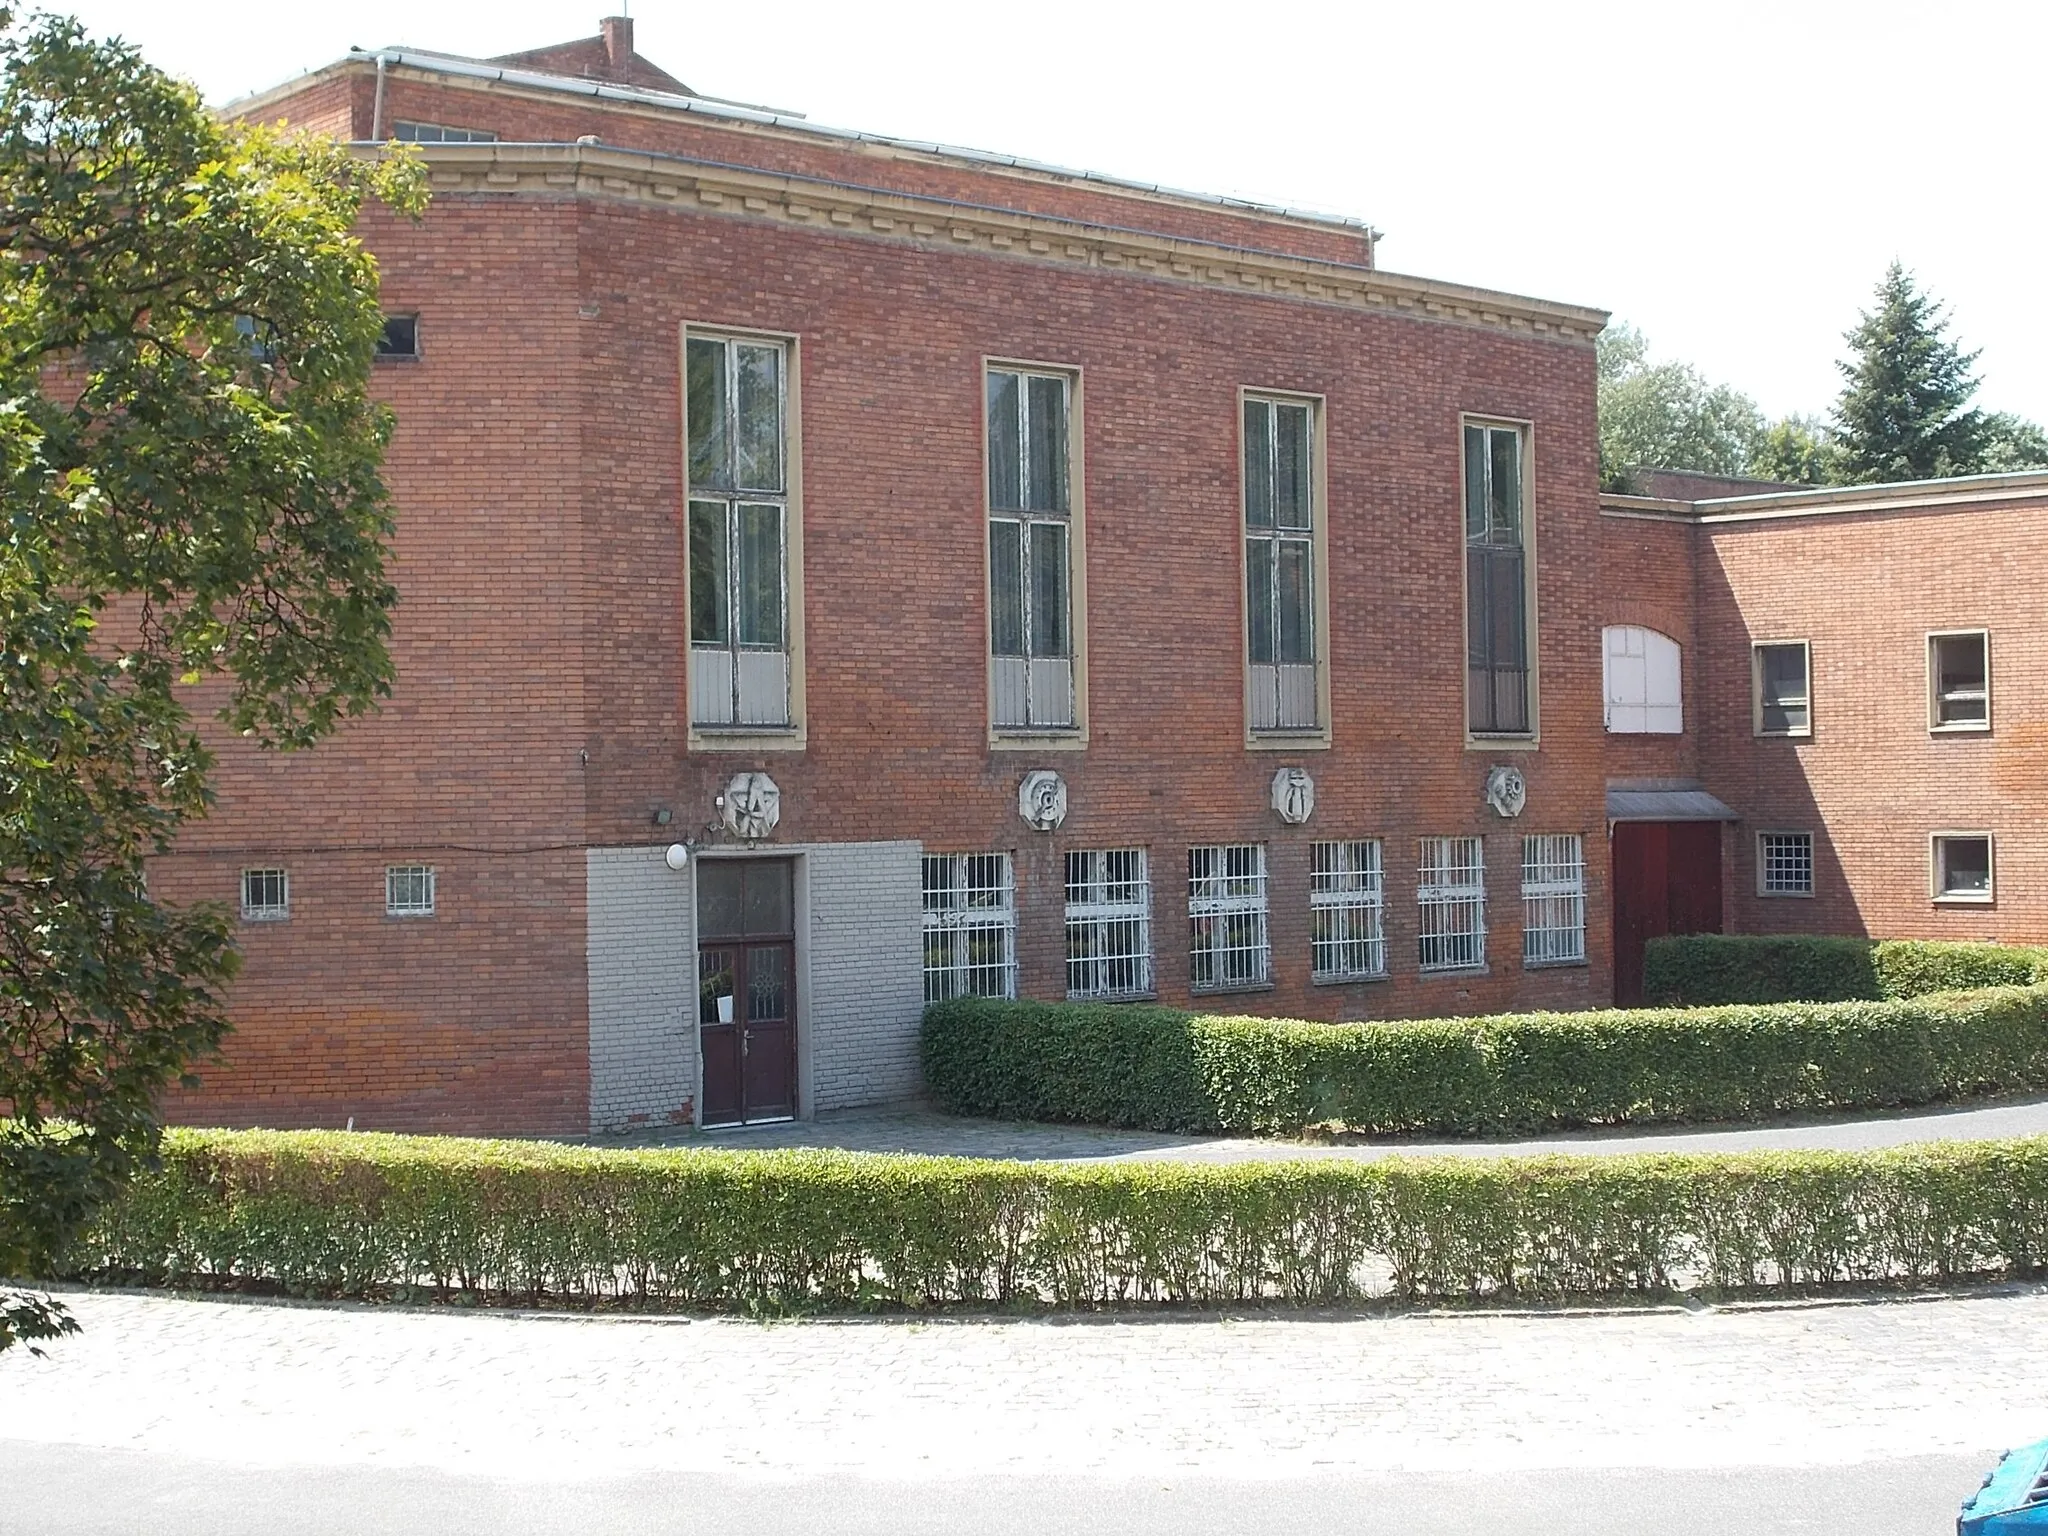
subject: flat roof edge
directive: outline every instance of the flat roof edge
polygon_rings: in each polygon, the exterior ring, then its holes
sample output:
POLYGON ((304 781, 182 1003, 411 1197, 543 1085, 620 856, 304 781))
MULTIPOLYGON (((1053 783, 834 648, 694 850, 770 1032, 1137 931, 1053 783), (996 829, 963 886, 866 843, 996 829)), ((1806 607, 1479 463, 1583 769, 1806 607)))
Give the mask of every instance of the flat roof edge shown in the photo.
POLYGON ((1837 486, 1688 501, 1603 492, 1598 500, 1603 515, 1684 520, 1708 525, 1801 517, 1948 507, 1958 509, 2001 505, 2016 501, 2048 498, 2048 471, 2026 470, 1983 475, 1867 485, 1837 486))

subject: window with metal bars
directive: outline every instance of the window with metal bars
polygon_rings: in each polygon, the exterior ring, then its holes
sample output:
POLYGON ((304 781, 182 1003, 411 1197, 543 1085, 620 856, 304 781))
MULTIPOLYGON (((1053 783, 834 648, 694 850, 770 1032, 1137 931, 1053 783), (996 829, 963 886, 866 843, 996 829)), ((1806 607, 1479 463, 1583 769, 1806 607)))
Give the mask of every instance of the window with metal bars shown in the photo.
POLYGON ((1246 397, 1243 403, 1244 500, 1250 719, 1252 730, 1313 730, 1319 723, 1315 612, 1314 487, 1315 414, 1306 401, 1246 397))
POLYGON ((1525 835, 1523 842, 1522 881, 1524 964, 1532 967, 1582 964, 1585 960, 1585 878, 1582 841, 1579 835, 1525 835))
POLYGON ((1076 725, 1070 589, 1071 512, 1069 462, 1070 377, 1060 374, 991 367, 986 376, 988 477, 992 722, 997 729, 1060 730, 1076 725))
POLYGON ((1335 981, 1379 978, 1387 974, 1384 926, 1382 850, 1378 840, 1314 842, 1311 849, 1312 980, 1335 981))
POLYGON ((1270 981, 1265 846, 1256 844, 1198 847, 1189 849, 1190 984, 1195 991, 1220 991, 1262 986, 1270 981))
POLYGON ((1476 735, 1530 735, 1526 545, 1527 514, 1524 484, 1522 430, 1515 427, 1468 423, 1464 429, 1464 474, 1468 648, 1468 727, 1476 735))
POLYGON ((692 334, 686 343, 689 506, 688 536, 692 723, 700 727, 778 728, 790 724, 788 513, 786 450, 787 348, 780 342, 692 334))
POLYGON ((1146 849, 1070 851, 1065 855, 1065 915, 1067 946, 1067 994, 1070 999, 1109 999, 1149 996, 1153 991, 1153 959, 1150 938, 1150 890, 1146 849))
POLYGON ((1016 997, 1016 929, 1013 865, 1008 852, 974 854, 924 855, 922 862, 925 1001, 934 1002, 961 996, 1016 997))
POLYGON ((240 918, 246 922, 281 921, 289 917, 289 878, 286 870, 279 868, 244 869, 241 874, 240 918))
POLYGON ((1814 887, 1813 876, 1814 867, 1812 834, 1805 832, 1759 832, 1758 837, 1758 890, 1763 896, 1812 896, 1814 887))
POLYGON ((1426 972, 1478 969, 1486 964, 1485 879, 1482 839, 1475 837, 1433 837, 1420 840, 1418 865, 1419 943, 1419 968, 1426 972))
POLYGON ((434 915, 436 903, 436 870, 431 866, 421 865, 387 866, 386 875, 386 916, 403 917, 422 917, 434 915))

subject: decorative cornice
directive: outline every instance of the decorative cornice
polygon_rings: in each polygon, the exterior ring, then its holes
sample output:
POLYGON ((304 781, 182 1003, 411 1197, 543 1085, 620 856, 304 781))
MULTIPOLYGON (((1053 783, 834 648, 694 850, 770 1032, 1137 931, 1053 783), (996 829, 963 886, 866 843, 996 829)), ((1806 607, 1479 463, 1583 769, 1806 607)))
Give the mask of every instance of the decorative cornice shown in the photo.
MULTIPOLYGON (((484 143, 420 145, 435 193, 611 199, 877 239, 905 245, 1120 272, 1198 287, 1487 328, 1588 345, 1607 321, 1605 312, 1308 258, 710 161, 588 144, 484 143)), ((358 154, 380 154, 378 145, 358 145, 358 154)))

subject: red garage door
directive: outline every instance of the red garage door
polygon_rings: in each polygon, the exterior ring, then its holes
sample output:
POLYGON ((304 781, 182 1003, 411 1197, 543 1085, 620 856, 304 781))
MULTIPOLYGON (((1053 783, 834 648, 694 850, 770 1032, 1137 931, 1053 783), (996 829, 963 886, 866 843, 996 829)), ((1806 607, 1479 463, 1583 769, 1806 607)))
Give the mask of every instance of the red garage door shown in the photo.
POLYGON ((1642 1001, 1644 952, 1648 940, 1661 935, 1722 931, 1720 822, 1693 822, 1623 822, 1615 824, 1612 841, 1615 1003, 1626 1007, 1642 1001))

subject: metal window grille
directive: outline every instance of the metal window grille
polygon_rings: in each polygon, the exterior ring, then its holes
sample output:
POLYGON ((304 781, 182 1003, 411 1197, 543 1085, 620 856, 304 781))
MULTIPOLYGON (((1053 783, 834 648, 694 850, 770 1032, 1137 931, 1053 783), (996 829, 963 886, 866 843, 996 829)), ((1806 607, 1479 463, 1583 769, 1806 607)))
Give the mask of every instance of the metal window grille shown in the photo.
POLYGON ((243 870, 241 876, 240 915, 243 921, 256 922, 285 920, 289 914, 289 880, 286 870, 276 868, 243 870))
POLYGON ((925 1001, 934 1002, 961 996, 1016 997, 1016 929, 1013 866, 1009 853, 923 856, 923 918, 925 1001))
POLYGON ((1326 981, 1381 977, 1387 974, 1384 926, 1382 850, 1378 840, 1313 843, 1311 853, 1312 979, 1326 981))
POLYGON ((435 911, 436 889, 436 873, 434 867, 422 865, 387 866, 386 875, 386 916, 432 916, 435 911))
POLYGON ((1151 895, 1146 851, 1142 849, 1067 852, 1065 863, 1065 906, 1068 994, 1070 999, 1104 999, 1150 995, 1153 990, 1153 961, 1150 934, 1151 895))
POLYGON ((1468 651, 1468 726, 1473 733, 1520 735, 1530 731, 1524 495, 1522 437, 1518 428, 1468 424, 1464 430, 1464 469, 1468 651))
POLYGON ((1265 846, 1255 844, 1190 848, 1189 853, 1190 984, 1195 991, 1215 991, 1264 985, 1270 977, 1265 846))
POLYGON ((692 719, 696 725, 716 727, 782 727, 790 722, 788 511, 786 459, 787 348, 779 342, 691 335, 687 342, 689 612, 692 719))
POLYGON ((1420 840, 1418 869, 1419 933, 1419 968, 1424 971, 1477 969, 1486 963, 1485 881, 1482 839, 1475 837, 1433 837, 1420 840))
POLYGON ((992 720, 997 728, 1066 729, 1075 723, 1072 637, 1070 631, 1070 379, 1064 375, 991 368, 986 375, 992 720))
POLYGON ((1254 730, 1314 728, 1318 723, 1314 574, 1314 415, 1308 402, 1247 398, 1243 404, 1243 451, 1250 706, 1250 724, 1254 730))
POLYGON ((1579 835, 1526 835, 1523 841, 1522 882, 1524 961, 1529 966, 1579 964, 1585 961, 1585 885, 1582 841, 1579 835))
POLYGON ((1811 833, 1767 833, 1759 833, 1760 890, 1767 895, 1811 895, 1813 890, 1813 849, 1811 833))

